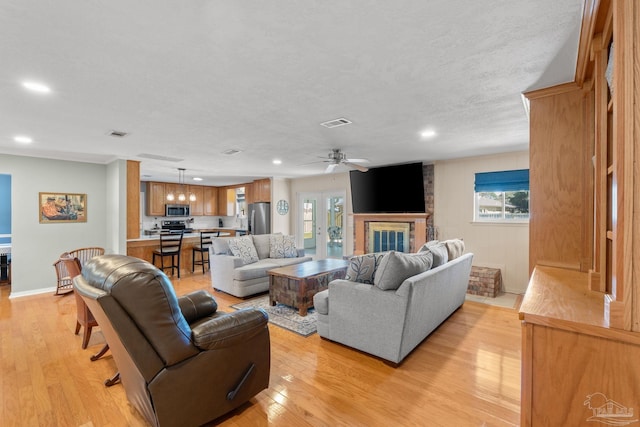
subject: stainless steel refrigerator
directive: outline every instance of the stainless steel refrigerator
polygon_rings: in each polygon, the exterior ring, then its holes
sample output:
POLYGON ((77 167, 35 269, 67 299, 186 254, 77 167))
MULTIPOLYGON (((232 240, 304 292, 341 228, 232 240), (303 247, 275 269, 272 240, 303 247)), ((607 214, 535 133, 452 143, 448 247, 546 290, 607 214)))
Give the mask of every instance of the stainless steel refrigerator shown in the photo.
POLYGON ((269 234, 271 227, 271 220, 270 215, 271 211, 270 207, 270 203, 263 202, 259 203, 253 203, 248 205, 248 228, 249 234, 269 234))

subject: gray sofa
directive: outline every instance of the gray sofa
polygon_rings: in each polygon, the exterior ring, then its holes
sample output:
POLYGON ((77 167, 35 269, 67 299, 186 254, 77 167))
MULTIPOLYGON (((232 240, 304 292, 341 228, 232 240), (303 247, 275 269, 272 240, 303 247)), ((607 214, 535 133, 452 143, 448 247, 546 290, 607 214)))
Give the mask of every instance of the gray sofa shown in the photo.
MULTIPOLYGON (((398 364, 437 327, 464 303, 473 258, 473 254, 467 253, 449 261, 447 259, 440 265, 404 279, 396 289, 382 289, 376 284, 353 282, 345 279, 331 281, 328 289, 319 293, 314 296, 314 305, 318 315, 317 329, 321 337, 344 344, 394 363, 398 364)), ((379 271, 374 274, 377 280, 379 271)))
POLYGON ((274 268, 301 263, 312 260, 312 258, 304 255, 304 249, 289 248, 295 252, 283 254, 281 250, 275 254, 271 246, 272 236, 282 238, 282 235, 272 234, 264 235, 250 235, 239 238, 245 243, 252 242, 256 257, 251 260, 233 255, 232 250, 229 245, 230 241, 237 238, 215 238, 209 249, 211 278, 214 289, 242 298, 263 292, 268 291, 269 287, 269 279, 267 271, 274 268), (269 255, 276 255, 274 258, 269 255))

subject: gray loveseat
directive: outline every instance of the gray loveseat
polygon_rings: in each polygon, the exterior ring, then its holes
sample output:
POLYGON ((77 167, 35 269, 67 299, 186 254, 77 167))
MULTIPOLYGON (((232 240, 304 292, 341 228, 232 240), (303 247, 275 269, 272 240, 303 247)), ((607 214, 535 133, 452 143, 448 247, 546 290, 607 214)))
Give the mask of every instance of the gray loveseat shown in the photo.
POLYGON ((237 238, 215 238, 209 249, 210 263, 210 272, 214 289, 242 298, 269 290, 269 279, 267 271, 274 268, 301 263, 312 260, 312 258, 304 255, 304 249, 296 249, 291 240, 287 243, 287 238, 292 239, 291 236, 284 236, 280 234, 266 234, 262 235, 250 235, 237 238), (274 240, 280 241, 284 238, 284 246, 273 246, 274 240), (233 254, 235 248, 237 255, 233 254))
MULTIPOLYGON (((437 327, 464 303, 474 254, 466 253, 451 260, 439 258, 440 265, 403 279, 396 270, 387 269, 387 273, 400 277, 402 281, 396 289, 382 289, 378 284, 360 283, 347 280, 355 275, 352 268, 354 261, 362 263, 363 259, 353 258, 345 279, 331 281, 328 289, 319 293, 314 296, 314 305, 318 315, 318 332, 321 337, 344 344, 394 363, 398 364, 437 327)), ((383 266, 383 254, 369 254, 376 266, 366 265, 366 258, 359 269, 366 270, 376 269, 374 282, 381 276, 380 270, 383 266)), ((420 254, 404 254, 408 260, 420 254)))

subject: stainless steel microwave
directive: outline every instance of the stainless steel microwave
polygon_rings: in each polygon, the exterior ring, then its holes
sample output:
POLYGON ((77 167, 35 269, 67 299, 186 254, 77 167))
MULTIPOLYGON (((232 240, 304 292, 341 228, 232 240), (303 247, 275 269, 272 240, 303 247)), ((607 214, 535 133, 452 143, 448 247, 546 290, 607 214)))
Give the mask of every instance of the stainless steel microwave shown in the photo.
POLYGON ((170 217, 185 217, 190 215, 190 208, 188 204, 165 204, 165 216, 170 217))

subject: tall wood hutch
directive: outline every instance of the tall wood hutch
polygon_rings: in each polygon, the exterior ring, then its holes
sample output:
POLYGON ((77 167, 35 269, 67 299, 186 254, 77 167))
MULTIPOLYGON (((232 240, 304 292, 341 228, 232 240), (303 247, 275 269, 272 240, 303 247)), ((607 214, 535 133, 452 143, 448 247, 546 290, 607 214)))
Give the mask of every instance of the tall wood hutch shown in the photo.
POLYGON ((531 280, 520 311, 522 322, 522 426, 603 425, 610 421, 640 423, 640 147, 636 144, 640 137, 640 0, 585 0, 575 82, 525 93, 530 102, 530 189, 531 193, 530 260, 531 280))

